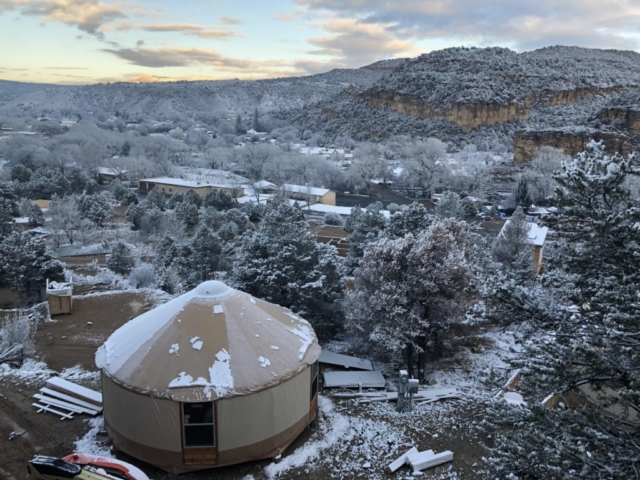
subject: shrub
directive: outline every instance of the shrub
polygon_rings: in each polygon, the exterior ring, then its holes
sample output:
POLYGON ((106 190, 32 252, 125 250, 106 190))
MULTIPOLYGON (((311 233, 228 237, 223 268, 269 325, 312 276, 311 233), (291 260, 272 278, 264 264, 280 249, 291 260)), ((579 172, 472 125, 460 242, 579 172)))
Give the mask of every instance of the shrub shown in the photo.
POLYGON ((344 225, 344 221, 342 217, 338 214, 334 212, 329 212, 327 213, 326 213, 323 219, 323 223, 327 225, 343 226, 344 225))
POLYGON ((132 270, 129 276, 129 281, 131 285, 135 288, 143 288, 155 286, 155 273, 154 269, 152 265, 147 263, 141 263, 136 267, 132 270))

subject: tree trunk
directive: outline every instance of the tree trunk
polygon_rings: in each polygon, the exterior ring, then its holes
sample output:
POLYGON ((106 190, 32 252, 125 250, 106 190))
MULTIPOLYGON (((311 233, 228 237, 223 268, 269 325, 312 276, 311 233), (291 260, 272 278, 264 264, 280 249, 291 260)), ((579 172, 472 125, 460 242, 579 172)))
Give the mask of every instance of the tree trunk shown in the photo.
POLYGON ((413 378, 413 349, 411 344, 407 344, 407 370, 409 377, 409 378, 413 378))

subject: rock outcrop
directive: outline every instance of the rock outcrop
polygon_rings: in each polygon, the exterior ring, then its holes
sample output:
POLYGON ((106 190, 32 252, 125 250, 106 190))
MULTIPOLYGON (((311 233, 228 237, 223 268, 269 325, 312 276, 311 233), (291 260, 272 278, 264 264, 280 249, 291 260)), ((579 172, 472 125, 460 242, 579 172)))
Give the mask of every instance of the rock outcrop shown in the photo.
POLYGON ((550 146, 562 150, 566 155, 574 156, 581 152, 585 151, 590 140, 603 141, 608 151, 617 152, 627 156, 633 150, 633 146, 628 136, 612 132, 603 132, 595 130, 584 129, 575 131, 567 130, 552 130, 532 131, 526 130, 516 132, 513 145, 514 159, 514 164, 520 164, 531 160, 536 150, 543 146, 550 146))
POLYGON ((613 86, 600 88, 592 87, 580 87, 572 89, 562 90, 545 90, 537 94, 538 97, 541 104, 545 106, 566 105, 574 103, 584 99, 598 95, 609 95, 623 90, 626 87, 620 86, 613 86))
POLYGON ((600 111, 599 117, 603 122, 635 135, 640 135, 640 107, 608 107, 600 111))
POLYGON ((441 120, 453 122, 468 131, 483 125, 491 125, 503 123, 513 119, 528 120, 529 116, 529 109, 515 104, 505 105, 494 103, 460 103, 449 106, 432 105, 420 101, 413 96, 387 90, 369 89, 362 95, 365 102, 371 106, 391 109, 397 112, 415 116, 425 117, 435 120, 441 120))

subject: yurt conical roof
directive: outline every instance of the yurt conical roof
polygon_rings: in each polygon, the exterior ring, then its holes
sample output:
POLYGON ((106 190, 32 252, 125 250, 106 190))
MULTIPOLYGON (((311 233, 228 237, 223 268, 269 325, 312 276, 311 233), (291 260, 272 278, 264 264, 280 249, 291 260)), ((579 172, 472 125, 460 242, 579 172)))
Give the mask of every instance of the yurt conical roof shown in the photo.
POLYGON ((296 375, 319 359, 320 350, 315 333, 309 323, 285 308, 260 300, 217 281, 207 281, 190 291, 133 319, 114 332, 96 354, 96 364, 112 379, 126 388, 145 395, 185 402, 201 402, 257 392, 278 384, 296 375))

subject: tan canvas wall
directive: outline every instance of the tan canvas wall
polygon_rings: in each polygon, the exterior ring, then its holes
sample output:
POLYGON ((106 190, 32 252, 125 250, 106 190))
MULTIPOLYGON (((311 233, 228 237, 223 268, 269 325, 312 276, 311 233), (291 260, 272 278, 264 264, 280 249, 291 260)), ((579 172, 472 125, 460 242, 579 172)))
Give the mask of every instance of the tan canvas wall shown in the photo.
POLYGON ((303 418, 308 418, 310 406, 310 366, 298 375, 281 384, 261 392, 245 396, 236 397, 226 400, 217 401, 218 435, 219 441, 218 448, 220 452, 258 443, 275 436, 293 426, 303 418))
MULTIPOLYGON (((167 400, 158 399, 134 393, 121 387, 111 380, 107 375, 102 374, 102 387, 105 421, 118 435, 138 444, 158 450, 178 452, 182 451, 181 440, 180 403, 167 400)), ((139 458, 136 452, 126 452, 139 458)), ((112 432, 108 431, 111 437, 112 432)))

